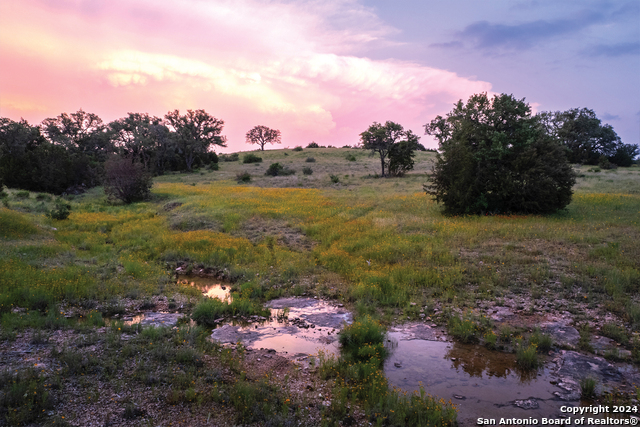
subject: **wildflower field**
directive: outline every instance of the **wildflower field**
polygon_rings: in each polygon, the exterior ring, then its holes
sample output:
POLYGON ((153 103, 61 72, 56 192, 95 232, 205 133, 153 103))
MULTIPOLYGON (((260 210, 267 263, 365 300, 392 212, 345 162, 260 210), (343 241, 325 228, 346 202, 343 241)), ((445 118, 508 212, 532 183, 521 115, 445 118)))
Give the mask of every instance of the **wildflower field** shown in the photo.
MULTIPOLYGON (((420 307, 427 307, 427 315, 437 306, 449 311, 475 308, 478 301, 495 301, 515 293, 534 297, 550 293, 562 298, 565 310, 579 314, 587 307, 614 315, 630 336, 640 328, 640 171, 639 166, 599 172, 580 165, 573 201, 566 210, 550 216, 499 215, 464 217, 443 217, 440 207, 420 190, 433 161, 434 153, 416 153, 416 170, 402 178, 377 179, 377 160, 360 149, 306 149, 301 152, 278 150, 262 152, 263 163, 222 162, 218 170, 156 177, 151 201, 124 206, 110 202, 99 187, 67 200, 72 208, 68 220, 51 220, 44 215, 54 204, 53 197, 15 197, 16 190, 9 189, 0 210, 0 339, 7 344, 26 331, 72 328, 74 323, 50 318, 63 307, 117 306, 122 298, 137 299, 181 294, 194 298, 193 289, 178 285, 173 272, 178 262, 187 262, 224 271, 234 283, 234 300, 243 301, 258 310, 265 301, 281 296, 307 294, 337 300, 354 310, 356 318, 387 325, 402 319, 418 319, 420 307), (299 172, 292 176, 272 177, 263 175, 269 164, 276 161, 299 172), (252 179, 238 184, 234 176, 247 171, 252 179), (302 167, 312 164, 313 175, 302 175, 302 167)), ((386 386, 373 397, 353 389, 347 394, 357 402, 370 401, 369 410, 391 417, 396 409, 417 414, 394 418, 394 425, 422 419, 447 426, 456 417, 436 399, 395 395, 394 405, 386 401, 390 392, 386 386)), ((345 371, 325 376, 339 382, 350 376, 359 384, 368 384, 363 373, 345 371)), ((332 423, 345 414, 331 407, 322 422, 332 423)), ((370 366, 371 384, 385 384, 379 369, 370 366)), ((374 342, 363 342, 362 354, 384 350, 374 342)), ((192 351, 207 351, 205 344, 193 344, 192 351)))

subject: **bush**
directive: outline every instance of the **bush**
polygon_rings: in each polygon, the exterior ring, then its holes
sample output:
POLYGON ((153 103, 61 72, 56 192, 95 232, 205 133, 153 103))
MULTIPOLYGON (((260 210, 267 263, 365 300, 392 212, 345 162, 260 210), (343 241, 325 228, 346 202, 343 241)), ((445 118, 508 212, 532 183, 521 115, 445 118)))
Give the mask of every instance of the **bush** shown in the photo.
POLYGON ((304 167, 303 167, 302 171, 304 175, 309 175, 313 174, 313 169, 312 171, 311 167, 306 166, 304 167))
POLYGON ((306 148, 319 148, 319 146, 316 142, 312 142, 308 144, 306 148))
POLYGON ((286 176, 295 174, 295 171, 286 167, 283 166, 278 163, 274 163, 269 166, 269 167, 266 172, 265 175, 270 176, 286 176))
POLYGON ((246 171, 241 173, 236 174, 236 179, 238 183, 246 183, 251 181, 251 175, 247 172, 246 171))
POLYGON ((311 157, 309 157, 304 161, 308 163, 312 163, 316 162, 315 158, 311 157))
POLYGON ((239 160, 239 154, 237 153, 233 153, 231 154, 222 154, 219 156, 219 160, 223 162, 234 162, 239 160))
POLYGON ((298 152, 303 151, 303 148, 300 146, 296 146, 293 150, 293 151, 298 152))
POLYGON ((447 213, 456 214, 471 214, 513 212, 541 214, 552 213, 567 206, 571 200, 575 174, 559 141, 549 134, 538 115, 532 118, 529 105, 506 94, 494 96, 491 100, 485 93, 470 97, 466 105, 460 100, 446 118, 439 116, 425 126, 426 132, 438 139, 440 148, 429 183, 424 186, 425 191, 443 204, 447 213))
POLYGON ((531 344, 527 346, 521 345, 518 349, 516 353, 517 361, 518 365, 523 369, 528 370, 536 369, 539 365, 539 361, 537 355, 537 348, 535 344, 531 344))
POLYGON ((330 178, 333 184, 334 183, 339 183, 340 181, 340 180, 339 176, 332 174, 331 173, 330 178))
POLYGON ((58 198, 55 204, 55 208, 51 210, 46 213, 47 217, 57 220, 64 220, 68 218, 70 214, 71 210, 71 205, 66 203, 62 198, 58 198))
POLYGON ((367 315, 362 319, 355 322, 343 328, 339 335, 339 341, 342 347, 343 352, 355 361, 367 362, 374 357, 380 363, 387 357, 387 350, 384 346, 386 334, 384 327, 367 315))
POLYGON ((27 199, 31 196, 30 195, 29 191, 17 191, 19 192, 15 193, 15 197, 19 199, 27 199))
POLYGON ((107 195, 112 198, 118 199, 127 204, 133 202, 145 200, 150 196, 153 183, 151 175, 145 171, 141 164, 132 162, 132 160, 118 156, 113 156, 106 161, 105 166, 105 177, 104 190, 107 195))
POLYGON ((214 171, 218 171, 219 169, 219 163, 216 162, 216 163, 211 162, 207 168, 208 169, 214 171))
POLYGON ((356 157, 352 154, 351 155, 350 153, 345 156, 346 160, 351 161, 356 161, 356 157))
POLYGON ((262 162, 263 159, 260 157, 252 153, 248 153, 243 156, 243 164, 255 163, 259 163, 262 162))

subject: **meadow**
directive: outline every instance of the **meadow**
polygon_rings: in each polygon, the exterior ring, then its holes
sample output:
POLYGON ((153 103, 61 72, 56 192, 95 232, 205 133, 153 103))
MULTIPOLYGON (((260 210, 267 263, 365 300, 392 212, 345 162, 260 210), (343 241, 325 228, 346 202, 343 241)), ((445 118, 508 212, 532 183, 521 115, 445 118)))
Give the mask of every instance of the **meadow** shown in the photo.
MULTIPOLYGON (((200 303, 192 288, 177 285, 174 273, 177 263, 220 270, 233 282, 234 303, 248 312, 258 312, 263 302, 280 296, 308 294, 339 301, 354 311, 357 320, 383 326, 406 320, 418 320, 423 311, 445 325, 453 314, 471 312, 489 302, 495 304, 515 296, 526 299, 525 309, 572 312, 577 323, 593 321, 593 313, 615 325, 636 359, 640 361, 640 345, 634 337, 640 326, 640 167, 605 170, 588 166, 575 166, 578 177, 572 203, 565 210, 551 216, 501 215, 459 217, 443 216, 440 207, 421 191, 436 154, 418 151, 415 170, 400 178, 379 178, 379 159, 362 150, 346 148, 306 148, 300 151, 285 149, 251 152, 263 162, 243 163, 243 152, 237 161, 220 161, 218 170, 202 169, 189 174, 169 174, 155 178, 151 200, 126 206, 108 201, 100 187, 79 196, 67 196, 72 212, 67 220, 52 220, 44 214, 54 206, 55 196, 5 189, 0 212, 0 338, 7 346, 24 334, 35 335, 37 331, 74 330, 87 333, 87 324, 56 315, 61 310, 107 315, 126 301, 178 300, 182 294, 189 302, 183 310, 186 316, 200 303), (274 161, 297 172, 288 176, 264 176, 274 161), (535 305, 541 296, 553 297, 546 307, 535 305), (251 179, 238 180, 243 173, 251 179)), ((446 426, 455 422, 444 401, 390 394, 380 373, 378 356, 372 355, 361 362, 368 366, 329 375, 332 362, 328 361, 323 376, 337 384, 342 380, 343 405, 322 412, 322 423, 331 424, 344 419, 346 401, 360 402, 369 413, 392 415, 399 408, 431 408, 415 415, 397 418, 394 425, 424 421, 437 412, 438 423, 446 426), (376 385, 380 390, 375 397, 359 393, 353 384, 376 385)), ((196 331, 186 359, 198 379, 198 352, 219 351, 202 342, 196 331)), ((251 382, 252 391, 238 392, 247 382, 234 386, 240 401, 269 385, 251 382)), ((358 344, 382 351, 373 340, 358 344)), ((221 405, 224 399, 211 397, 210 405, 221 405)), ((240 402, 233 410, 242 419, 240 402)), ((184 398, 184 387, 179 402, 198 402, 184 398)), ((277 407, 280 414, 284 404, 269 402, 277 407)), ((37 376, 29 384, 41 384, 37 376)), ((104 325, 99 318, 93 327, 104 325)), ((260 424, 265 420, 244 420, 260 424)))

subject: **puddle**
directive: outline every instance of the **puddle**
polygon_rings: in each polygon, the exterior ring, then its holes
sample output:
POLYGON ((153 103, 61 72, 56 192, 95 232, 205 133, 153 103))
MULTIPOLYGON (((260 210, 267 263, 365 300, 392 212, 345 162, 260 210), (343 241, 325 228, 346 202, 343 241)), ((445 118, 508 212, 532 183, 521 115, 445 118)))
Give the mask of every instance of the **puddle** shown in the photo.
POLYGON ((108 325, 114 321, 122 321, 125 325, 130 326, 135 324, 139 324, 143 326, 168 327, 172 327, 176 325, 178 321, 184 315, 179 313, 149 312, 147 313, 143 313, 133 316, 124 316, 120 319, 105 319, 105 324, 108 325))
MULTIPOLYGON (((535 372, 522 371, 517 367, 515 355, 488 350, 484 347, 437 340, 441 333, 424 325, 408 325, 389 332, 388 336, 392 353, 385 363, 385 373, 391 385, 410 392, 418 389, 421 383, 428 394, 452 401, 458 409, 458 422, 460 426, 477 425, 477 418, 516 418, 521 419, 564 418, 565 414, 560 411, 560 406, 580 406, 579 395, 579 380, 564 377, 561 370, 554 369, 563 364, 554 365, 561 357, 535 372)), ((563 357, 571 357, 568 351, 563 357)))
POLYGON ((223 301, 232 302, 233 299, 230 293, 231 285, 230 283, 220 282, 222 281, 209 278, 193 277, 186 277, 186 278, 178 280, 178 284, 187 285, 199 288, 203 295, 212 298, 217 298, 223 301))
POLYGON ((249 324, 226 324, 212 331, 212 339, 224 343, 233 343, 242 342, 246 347, 255 349, 264 348, 273 349, 291 358, 302 357, 316 353, 321 350, 328 354, 339 354, 339 348, 337 335, 343 324, 352 322, 351 314, 343 308, 335 306, 323 301, 310 298, 282 298, 268 302, 266 306, 272 308, 272 317, 265 321, 259 320, 249 324))

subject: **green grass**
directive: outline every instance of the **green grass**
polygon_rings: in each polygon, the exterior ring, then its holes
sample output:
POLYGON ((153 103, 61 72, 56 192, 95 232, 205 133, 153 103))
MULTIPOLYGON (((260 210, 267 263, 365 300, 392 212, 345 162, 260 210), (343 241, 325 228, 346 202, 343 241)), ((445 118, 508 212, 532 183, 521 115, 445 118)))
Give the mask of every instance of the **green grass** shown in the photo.
MULTIPOLYGON (((380 173, 378 159, 359 149, 306 148, 302 151, 272 150, 260 152, 263 162, 243 166, 238 155, 220 164, 220 170, 189 174, 169 173, 154 180, 152 201, 124 206, 111 204, 99 187, 68 201, 72 212, 64 222, 45 217, 55 206, 55 198, 41 194, 18 197, 19 190, 9 189, 0 212, 0 306, 2 337, 9 340, 26 328, 49 330, 74 326, 56 313, 59 303, 81 306, 87 301, 99 302, 104 317, 124 312, 121 297, 130 296, 142 300, 161 293, 168 297, 179 291, 192 298, 193 288, 176 285, 172 275, 177 262, 186 261, 189 268, 212 267, 234 282, 234 303, 200 302, 191 314, 202 324, 209 324, 219 316, 258 313, 265 300, 285 295, 316 295, 340 301, 371 321, 416 318, 419 307, 439 305, 465 314, 455 320, 444 314, 438 321, 449 321, 450 332, 464 342, 483 338, 489 347, 499 344, 487 337, 490 326, 484 318, 467 315, 478 301, 491 301, 513 293, 566 298, 578 314, 585 306, 599 307, 615 315, 624 329, 605 325, 602 334, 622 342, 640 327, 640 170, 637 166, 596 173, 581 165, 573 200, 566 210, 550 216, 519 216, 447 217, 421 190, 434 160, 434 153, 416 152, 416 169, 402 178, 375 178, 380 173), (265 176, 268 166, 277 163, 288 170, 301 170, 313 163, 312 175, 265 176), (235 176, 250 171, 251 181, 238 186, 235 176), (339 184, 332 183, 331 176, 338 177, 339 184), (19 306, 26 311, 10 313, 19 306)), ((340 378, 379 374, 379 366, 364 361, 382 357, 383 347, 376 341, 359 341, 351 334, 353 367, 345 366, 340 378)), ((370 395, 363 391, 358 400, 373 399, 387 417, 391 414, 376 391, 370 395)), ((530 338, 540 352, 553 345, 542 335, 530 338)), ((497 335, 500 345, 511 343, 513 331, 501 330, 497 335)), ((175 357, 168 347, 162 347, 157 357, 175 357)), ((96 328, 103 322, 97 315, 87 323, 96 328)), ((187 398, 186 388, 180 390, 177 399, 187 398)), ((634 345, 634 358, 640 360, 639 352, 634 345)), ((373 388, 387 386, 382 379, 373 388)))

